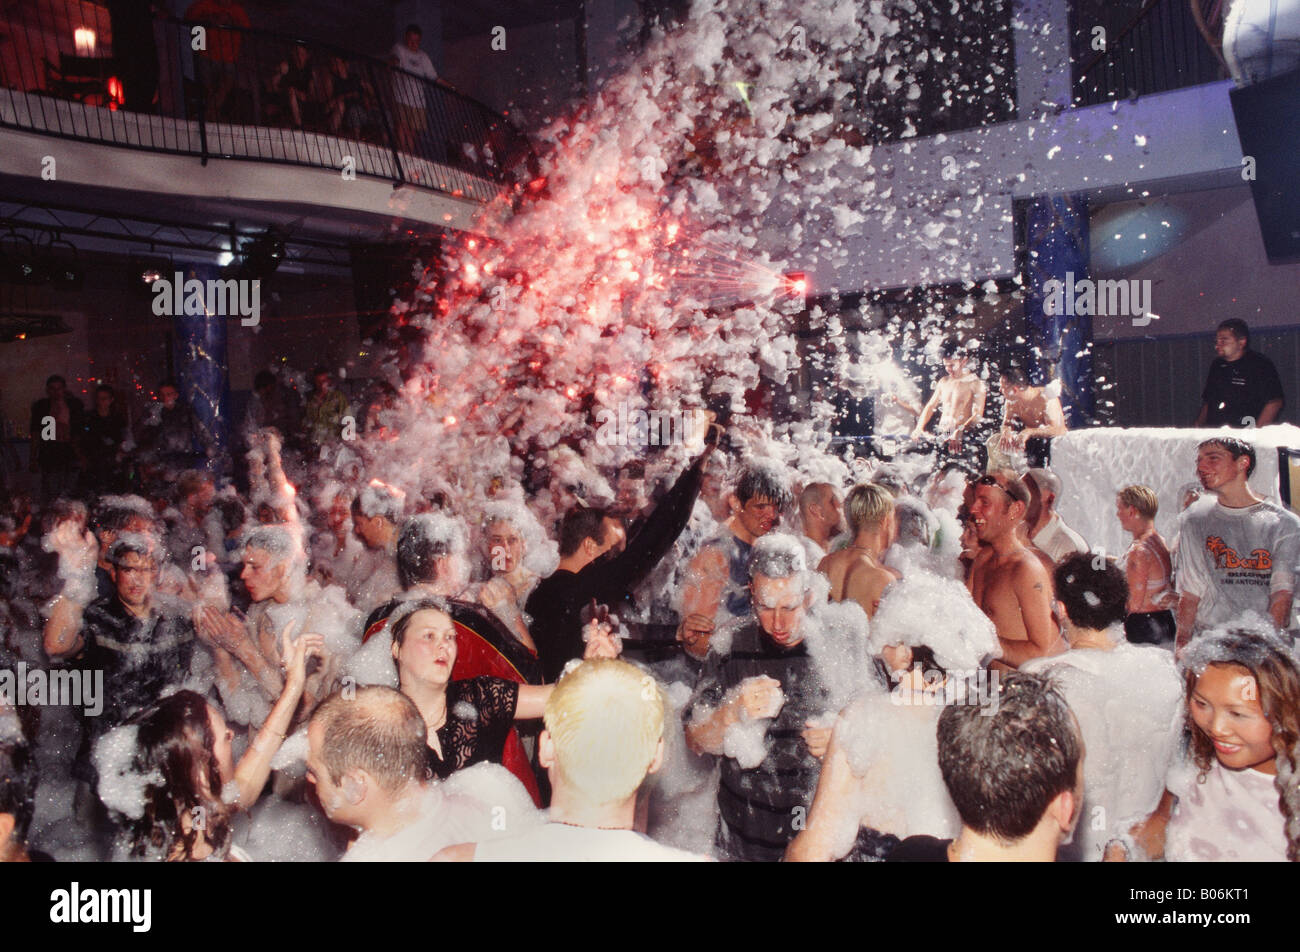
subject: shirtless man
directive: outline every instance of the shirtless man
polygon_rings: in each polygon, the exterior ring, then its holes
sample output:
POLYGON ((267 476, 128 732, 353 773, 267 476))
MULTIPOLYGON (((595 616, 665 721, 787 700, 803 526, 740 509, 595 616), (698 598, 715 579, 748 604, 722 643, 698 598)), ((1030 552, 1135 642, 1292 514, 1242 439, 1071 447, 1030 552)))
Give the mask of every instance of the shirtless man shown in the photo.
POLYGON ((1000 389, 1005 400, 1003 420, 998 438, 998 448, 1005 452, 1022 452, 1027 455, 1029 467, 1047 467, 1049 460, 1049 438, 1067 433, 1063 408, 1059 397, 1052 387, 1031 387, 1024 371, 1016 367, 1009 367, 1000 374, 1000 389))
POLYGON ((970 514, 979 539, 989 545, 976 556, 968 583, 975 601, 994 623, 1002 649, 1002 664, 1014 668, 1030 658, 1056 654, 1066 647, 1051 612, 1052 594, 1051 580, 1043 564, 1018 538, 1017 530, 1024 517, 1028 502, 1028 491, 1013 471, 999 470, 978 479, 970 514))
POLYGON ((941 354, 946 376, 939 380, 933 394, 922 410, 911 435, 913 440, 921 439, 930 420, 936 409, 940 410, 939 434, 947 439, 947 450, 954 455, 962 455, 964 437, 978 426, 983 417, 987 393, 986 384, 968 367, 969 359, 955 339, 949 338, 942 345, 941 354))
POLYGON ((1158 510, 1158 498, 1149 486, 1135 484, 1124 487, 1117 495, 1117 516, 1122 528, 1133 535, 1133 541, 1120 563, 1126 575, 1130 593, 1126 607, 1125 632, 1130 643, 1171 645, 1175 635, 1175 621, 1172 609, 1177 606, 1178 598, 1171 584, 1172 559, 1165 541, 1155 529, 1154 520, 1158 510))
POLYGON ((833 601, 856 600, 870 617, 874 615, 884 589, 901 575, 883 565, 883 555, 897 535, 893 496, 878 484, 860 484, 851 490, 845 502, 845 511, 853 539, 849 546, 824 558, 817 568, 831 580, 831 597, 833 601))

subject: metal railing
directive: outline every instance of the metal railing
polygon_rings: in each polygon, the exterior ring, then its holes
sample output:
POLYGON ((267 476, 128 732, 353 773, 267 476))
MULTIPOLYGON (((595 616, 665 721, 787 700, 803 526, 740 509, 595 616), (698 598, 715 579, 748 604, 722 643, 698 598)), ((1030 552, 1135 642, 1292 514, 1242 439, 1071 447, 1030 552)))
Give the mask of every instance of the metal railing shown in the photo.
MULTIPOLYGON (((1198 28, 1195 14, 1187 0, 1149 0, 1132 20, 1107 41, 1105 50, 1095 53, 1090 49, 1074 58, 1074 105, 1083 106, 1173 90, 1217 81, 1227 76, 1218 57, 1198 28)), ((1075 35, 1086 34, 1076 22, 1075 35)))
POLYGON ((0 16, 0 126, 136 149, 209 158, 250 160, 340 170, 428 188, 481 201, 532 178, 537 164, 527 139, 500 114, 444 84, 396 68, 383 61, 329 45, 264 31, 162 18, 115 22, 105 6, 76 0, 41 0, 34 4, 7 4, 0 16))

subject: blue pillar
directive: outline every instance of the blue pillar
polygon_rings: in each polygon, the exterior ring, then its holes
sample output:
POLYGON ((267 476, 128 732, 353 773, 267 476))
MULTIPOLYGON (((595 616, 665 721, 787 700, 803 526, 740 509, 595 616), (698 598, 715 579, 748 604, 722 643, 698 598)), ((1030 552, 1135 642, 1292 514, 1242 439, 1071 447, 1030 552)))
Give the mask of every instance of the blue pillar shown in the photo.
MULTIPOLYGON (((229 401, 226 315, 207 313, 204 307, 187 305, 173 316, 175 364, 182 397, 192 408, 213 452, 205 467, 217 475, 223 470, 228 459, 229 433, 229 401)), ((185 281, 195 279, 204 282, 221 278, 221 271, 212 264, 189 264, 178 266, 183 272, 185 281)))
MULTIPOLYGON (((1042 375, 1059 379, 1063 387, 1061 397, 1068 425, 1073 428, 1092 423, 1095 409, 1093 388, 1092 347, 1093 336, 1091 315, 1061 313, 1047 314, 1045 306, 1047 282, 1054 280, 1067 284, 1072 273, 1074 283, 1087 278, 1090 258, 1088 205, 1085 196, 1077 194, 1040 197, 1030 201, 1027 211, 1026 313, 1029 344, 1042 375)), ((1042 384, 1046 380, 1036 379, 1031 383, 1042 384)))

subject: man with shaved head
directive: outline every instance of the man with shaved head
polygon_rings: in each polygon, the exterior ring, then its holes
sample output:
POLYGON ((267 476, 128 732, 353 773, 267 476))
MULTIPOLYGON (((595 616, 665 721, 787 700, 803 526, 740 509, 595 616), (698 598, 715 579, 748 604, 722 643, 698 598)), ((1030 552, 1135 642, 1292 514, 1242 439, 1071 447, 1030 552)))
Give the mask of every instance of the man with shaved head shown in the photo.
POLYGON ((374 686, 332 694, 315 711, 308 726, 308 781, 314 785, 321 810, 333 821, 362 831, 342 861, 424 861, 451 843, 497 835, 535 822, 535 810, 527 793, 515 778, 498 765, 483 764, 463 772, 474 773, 475 782, 432 783, 428 774, 426 723, 413 702, 402 693, 388 687, 374 686))

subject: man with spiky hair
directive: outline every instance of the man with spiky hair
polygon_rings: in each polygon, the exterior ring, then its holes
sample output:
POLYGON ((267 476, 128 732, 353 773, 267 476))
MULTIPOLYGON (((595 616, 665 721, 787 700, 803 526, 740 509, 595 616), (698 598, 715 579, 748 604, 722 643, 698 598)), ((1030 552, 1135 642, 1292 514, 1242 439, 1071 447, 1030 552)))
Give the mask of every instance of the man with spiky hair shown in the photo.
POLYGON ((690 656, 701 659, 707 655, 710 641, 716 626, 748 617, 751 606, 748 568, 755 542, 778 526, 782 514, 793 504, 793 493, 785 476, 773 465, 751 461, 745 465, 728 500, 731 513, 716 535, 705 543, 690 563, 682 593, 681 614, 683 618, 676 637, 690 656))
POLYGON ((753 619, 734 633, 725 652, 713 645, 683 716, 687 741, 693 752, 721 756, 718 802, 720 817, 714 844, 719 858, 741 861, 779 861, 807 815, 831 730, 809 726, 830 707, 830 696, 805 645, 805 617, 814 600, 803 546, 794 536, 772 532, 754 542, 749 569, 753 619))
POLYGON ((1186 510, 1182 517, 1174 569, 1179 600, 1176 615, 1176 647, 1181 650, 1199 631, 1228 622, 1249 610, 1269 618, 1279 630, 1291 626, 1295 575, 1300 566, 1300 517, 1254 493, 1247 482, 1257 463, 1254 447, 1238 438, 1225 436, 1207 440, 1199 445, 1196 469, 1202 486, 1218 499, 1198 501, 1186 510))

